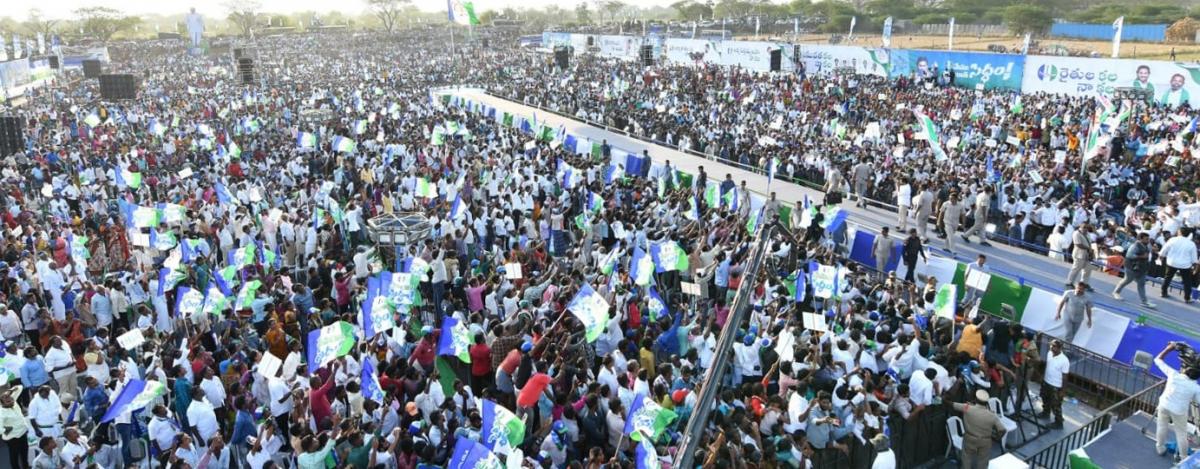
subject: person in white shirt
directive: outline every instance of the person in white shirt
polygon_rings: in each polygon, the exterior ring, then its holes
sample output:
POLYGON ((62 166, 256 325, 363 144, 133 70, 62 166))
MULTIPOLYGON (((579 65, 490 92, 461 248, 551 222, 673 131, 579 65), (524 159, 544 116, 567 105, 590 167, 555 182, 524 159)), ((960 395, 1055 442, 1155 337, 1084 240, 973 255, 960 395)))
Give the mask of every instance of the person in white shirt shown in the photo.
POLYGON ((56 438, 60 436, 62 431, 61 422, 62 405, 57 393, 51 390, 50 386, 44 385, 38 389, 37 393, 30 401, 28 408, 28 417, 32 425, 35 435, 39 437, 47 436, 56 438))
POLYGON ((896 456, 890 447, 890 441, 886 435, 880 433, 870 440, 871 447, 878 453, 871 467, 873 469, 896 469, 896 456))
POLYGON ((211 406, 215 414, 223 429, 228 415, 225 405, 224 406, 227 396, 224 384, 218 376, 216 376, 212 368, 205 368, 202 372, 203 378, 198 386, 203 390, 205 399, 211 406))
POLYGON ((287 435, 290 421, 289 416, 294 404, 291 385, 282 379, 268 378, 268 388, 271 401, 270 406, 271 414, 276 424, 282 435, 287 435))
POLYGON ((1062 405, 1062 390, 1066 376, 1069 372, 1070 362, 1062 351, 1062 342, 1058 340, 1052 341, 1041 388, 1040 395, 1043 401, 1043 411, 1037 416, 1042 419, 1049 418, 1053 413, 1054 421, 1050 428, 1059 429, 1063 428, 1062 405))
POLYGON ((1183 295, 1186 303, 1192 303, 1191 292, 1196 284, 1192 268, 1197 263, 1198 257, 1197 249, 1191 237, 1191 228, 1179 228, 1178 234, 1166 242, 1161 249, 1160 253, 1165 269, 1161 293, 1162 298, 1169 298, 1168 291, 1176 272, 1180 275, 1183 285, 1183 295))
POLYGON ((1178 449, 1176 455, 1189 455, 1189 448, 1187 428, 1189 407, 1194 403, 1200 404, 1200 384, 1196 382, 1200 377, 1200 368, 1186 367, 1182 373, 1167 365, 1163 358, 1171 351, 1177 350, 1177 343, 1171 342, 1154 359, 1155 366, 1167 377, 1167 383, 1160 396, 1156 412, 1157 427, 1156 432, 1156 452, 1162 456, 1166 450, 1166 439, 1169 428, 1174 431, 1178 449))
POLYGON ((152 410, 152 417, 148 425, 148 433, 154 443, 157 444, 160 451, 165 451, 171 448, 174 443, 175 437, 182 430, 177 422, 169 416, 167 407, 162 405, 157 405, 152 410))
POLYGON ((201 441, 208 441, 212 436, 218 432, 219 427, 213 405, 205 400, 203 390, 199 389, 193 389, 192 394, 192 401, 187 410, 187 420, 199 437, 201 441))
POLYGON ((22 324, 20 318, 16 312, 8 309, 5 305, 0 304, 0 337, 7 342, 12 342, 17 340, 22 335, 22 324))
POLYGON ((927 368, 922 372, 913 374, 909 381, 910 395, 910 399, 914 406, 921 407, 932 405, 935 392, 934 378, 937 376, 937 371, 932 368, 927 368))
POLYGON ((87 466, 88 446, 88 439, 80 434, 77 428, 72 427, 66 429, 64 433, 65 440, 61 450, 61 454, 64 462, 71 468, 81 468, 87 466))

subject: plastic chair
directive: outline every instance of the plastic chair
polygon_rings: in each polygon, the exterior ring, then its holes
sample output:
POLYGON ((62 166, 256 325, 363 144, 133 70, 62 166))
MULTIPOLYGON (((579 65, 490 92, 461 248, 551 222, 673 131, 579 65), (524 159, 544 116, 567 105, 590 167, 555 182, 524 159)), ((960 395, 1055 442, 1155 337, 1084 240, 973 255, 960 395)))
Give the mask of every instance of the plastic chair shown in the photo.
POLYGON ((1007 438, 1009 434, 1017 429, 1018 427, 1017 423, 1004 415, 1001 401, 995 397, 991 397, 988 402, 988 407, 1000 420, 1005 429, 1005 433, 1001 440, 1002 449, 1007 453, 1007 438))
POLYGON ((948 438, 951 444, 947 447, 945 455, 948 457, 950 453, 951 449, 961 452, 963 448, 963 438, 965 434, 965 427, 961 418, 956 416, 952 416, 947 419, 946 425, 948 438))

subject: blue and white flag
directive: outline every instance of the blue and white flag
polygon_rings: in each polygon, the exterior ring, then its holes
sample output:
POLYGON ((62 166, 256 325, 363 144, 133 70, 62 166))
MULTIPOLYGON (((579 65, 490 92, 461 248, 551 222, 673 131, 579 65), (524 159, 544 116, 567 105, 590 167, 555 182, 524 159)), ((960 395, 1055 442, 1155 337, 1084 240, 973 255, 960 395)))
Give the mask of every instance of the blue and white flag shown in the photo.
POLYGON ((205 294, 199 290, 183 286, 177 288, 175 310, 177 317, 187 317, 201 312, 205 301, 205 294))
POLYGON ((644 286, 650 284, 655 269, 653 259, 640 247, 635 247, 630 264, 630 276, 636 285, 644 286))
POLYGON ((882 31, 882 44, 884 48, 891 48, 893 25, 893 17, 889 16, 885 20, 883 24, 882 31))
POLYGON ((311 133, 305 132, 298 132, 297 135, 296 143, 298 147, 307 149, 308 148, 315 148, 317 144, 318 140, 316 135, 311 133))
POLYGON ((677 416, 673 411, 663 408, 652 399, 644 394, 639 393, 635 398, 628 411, 624 431, 633 441, 656 440, 677 416))
POLYGON ((806 299, 808 274, 802 270, 796 272, 796 277, 794 285, 795 287, 795 293, 794 297, 795 301, 803 301, 806 299))
POLYGON ((648 439, 644 439, 638 443, 636 450, 636 455, 637 469, 661 469, 661 462, 658 457, 657 451, 652 442, 648 439))
POLYGON ((142 409, 159 397, 165 395, 166 387, 163 383, 156 381, 146 381, 132 378, 121 391, 102 417, 100 423, 108 422, 127 412, 132 412, 142 409))
POLYGON ((380 404, 384 404, 385 395, 374 367, 369 360, 363 360, 361 373, 362 391, 362 397, 372 400, 380 404))
POLYGON ((465 217, 467 205, 462 202, 461 194, 456 194, 455 200, 453 201, 450 212, 450 220, 457 221, 461 220, 465 217))
POLYGON ((367 295, 362 304, 360 324, 363 330, 364 337, 370 339, 380 333, 392 330, 396 325, 394 315, 395 307, 389 297, 381 291, 382 281, 377 275, 367 279, 368 288, 367 295))
POLYGON ((455 443, 454 450, 446 469, 504 469, 505 465, 496 454, 491 451, 485 446, 466 437, 460 436, 455 443))
MULTIPOLYGON (((487 448, 498 452, 507 453, 523 444, 526 429, 524 422, 508 409, 488 399, 483 399, 481 403, 480 415, 482 420, 481 436, 482 444, 487 448)), ((457 467, 452 464, 450 467, 457 467)))
POLYGON ((663 317, 671 314, 668 305, 661 297, 654 286, 652 285, 648 287, 647 294, 647 308, 649 312, 651 320, 656 321, 663 317))
POLYGON ((471 363, 471 359, 469 351, 472 341, 470 332, 466 325, 453 317, 448 315, 443 319, 437 349, 437 356, 453 356, 465 363, 471 363))
POLYGON ((609 318, 608 312, 610 308, 609 303, 589 285, 585 283, 568 305, 568 309, 577 317, 584 326, 586 333, 586 338, 589 343, 595 342, 608 326, 609 318))
POLYGON ((334 151, 341 153, 354 153, 357 149, 357 145, 356 141, 350 138, 339 136, 335 136, 333 139, 332 144, 334 151))
POLYGON ((231 193, 225 185, 221 183, 217 183, 214 188, 219 204, 225 205, 226 204, 239 205, 240 203, 238 199, 231 193))

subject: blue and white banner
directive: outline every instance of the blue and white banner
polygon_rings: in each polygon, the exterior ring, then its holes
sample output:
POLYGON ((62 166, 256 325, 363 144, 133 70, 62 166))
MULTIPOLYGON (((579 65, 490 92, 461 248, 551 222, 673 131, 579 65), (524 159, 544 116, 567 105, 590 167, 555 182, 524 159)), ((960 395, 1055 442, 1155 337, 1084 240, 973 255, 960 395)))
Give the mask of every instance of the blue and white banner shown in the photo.
POLYGON ((956 86, 974 89, 980 83, 986 89, 1005 89, 1018 91, 1022 89, 1023 74, 1025 69, 1025 56, 1017 54, 1005 54, 891 49, 892 77, 922 75, 932 72, 935 65, 939 74, 954 69, 956 86))

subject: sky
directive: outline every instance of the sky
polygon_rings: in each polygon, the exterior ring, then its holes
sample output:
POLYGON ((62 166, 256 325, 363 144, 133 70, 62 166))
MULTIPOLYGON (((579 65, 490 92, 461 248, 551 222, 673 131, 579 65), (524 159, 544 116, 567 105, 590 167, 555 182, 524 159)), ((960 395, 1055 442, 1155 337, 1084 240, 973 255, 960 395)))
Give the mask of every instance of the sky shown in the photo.
MULTIPOLYGON (((224 0, 48 0, 0 0, 0 15, 18 19, 26 18, 30 9, 39 8, 46 16, 62 19, 73 19, 72 11, 78 8, 90 6, 109 6, 130 13, 157 14, 170 14, 185 13, 193 6, 203 15, 213 17, 225 17, 224 0)), ((331 1, 327 0, 260 0, 264 12, 289 13, 299 11, 312 11, 323 12, 338 10, 347 14, 360 14, 368 9, 362 0, 331 1)), ((579 0, 474 0, 478 12, 488 9, 497 9, 511 6, 540 8, 552 4, 557 4, 566 8, 573 8, 579 0)), ((412 0, 414 5, 425 11, 445 10, 446 0, 412 0)), ((639 4, 668 5, 672 0, 641 0, 639 4)))

